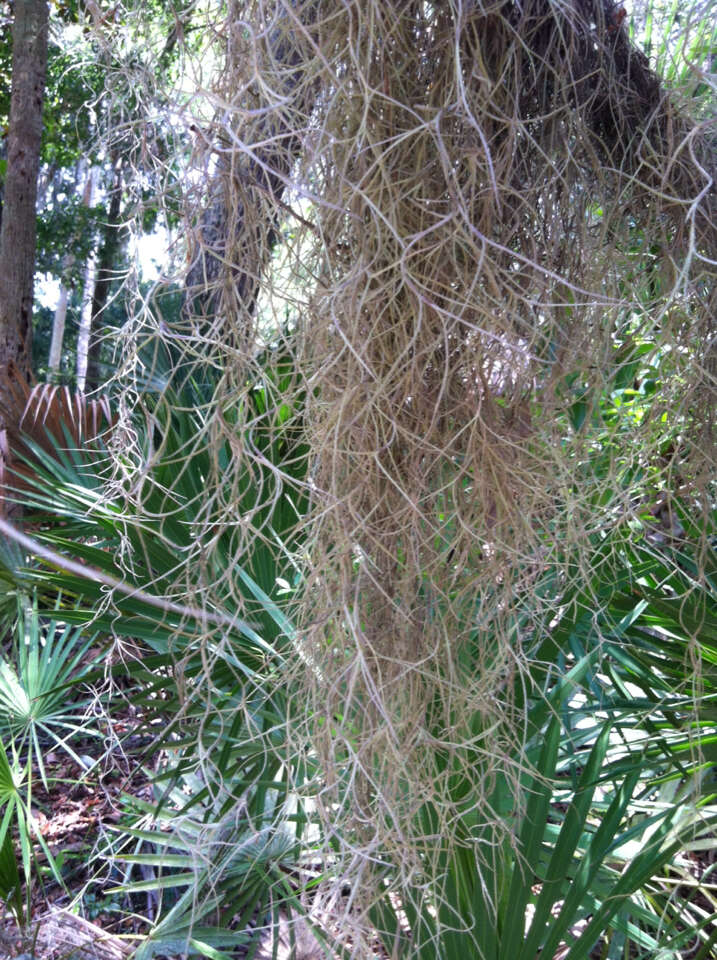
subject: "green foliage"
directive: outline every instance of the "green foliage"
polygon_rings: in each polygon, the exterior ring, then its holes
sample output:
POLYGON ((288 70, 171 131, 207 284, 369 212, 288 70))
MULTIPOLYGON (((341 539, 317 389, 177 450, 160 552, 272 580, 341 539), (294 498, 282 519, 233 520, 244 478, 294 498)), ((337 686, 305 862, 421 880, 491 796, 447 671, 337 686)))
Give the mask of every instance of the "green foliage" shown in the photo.
POLYGON ((0 633, 4 635, 10 632, 17 613, 18 594, 26 588, 27 582, 23 574, 25 559, 21 550, 14 542, 4 539, 0 541, 0 633))
POLYGON ((103 206, 88 207, 84 205, 80 196, 70 193, 64 195, 38 217, 36 270, 50 273, 70 287, 80 283, 86 260, 96 249, 98 227, 107 216, 103 206), (73 259, 69 267, 66 262, 68 251, 72 252, 73 259))
POLYGON ((4 749, 0 742, 0 809, 4 813, 0 831, 0 896, 10 907, 19 926, 24 926, 25 914, 22 895, 20 875, 11 830, 11 819, 14 809, 18 809, 18 824, 22 841, 24 861, 29 847, 27 840, 27 818, 22 814, 21 800, 18 789, 16 773, 11 767, 4 749))
MULTIPOLYGON (((671 557, 645 544, 626 554, 622 577, 596 576, 583 595, 566 598, 565 613, 530 655, 531 673, 518 679, 528 696, 529 737, 525 754, 514 762, 527 763, 519 797, 498 777, 488 808, 516 819, 516 846, 496 847, 494 825, 476 820, 474 799, 489 771, 478 750, 472 763, 466 745, 444 759, 455 768, 452 803, 463 810, 459 850, 442 858, 432 875, 421 878, 423 910, 388 894, 376 902, 372 915, 388 949, 401 957, 410 943, 421 959, 465 957, 466 943, 486 960, 530 960, 537 955, 552 957, 563 941, 567 960, 587 960, 600 939, 613 956, 630 957, 630 943, 645 956, 677 956, 688 946, 707 949, 717 921, 696 904, 675 904, 659 882, 665 870, 685 848, 704 849, 717 823, 717 783, 714 778, 717 717, 714 709, 717 638, 714 615, 716 595, 713 579, 697 580, 692 547, 681 544, 682 570, 676 570, 671 557), (682 691, 685 665, 693 657, 705 664, 702 689, 682 691)), ((440 812, 428 803, 420 810, 424 835, 440 841, 440 812)), ((474 743, 481 718, 476 717, 471 728, 455 734, 457 743, 474 743)), ((465 652, 466 683, 471 674, 471 654, 465 652)), ((389 894, 393 874, 389 870, 383 881, 389 894)), ((713 569, 717 556, 711 551, 708 567, 713 569)))
MULTIPOLYGON (((142 508, 135 513, 120 489, 105 486, 99 467, 105 452, 33 449, 31 491, 24 497, 42 540, 86 565, 160 597, 172 595, 177 554, 208 533, 226 545, 206 574, 221 587, 221 638, 190 612, 182 617, 136 596, 115 594, 111 607, 103 603, 103 587, 89 577, 37 568, 28 575, 47 598, 59 591, 79 602, 62 608, 62 619, 135 645, 145 652, 111 668, 123 681, 148 731, 163 727, 150 755, 161 760, 152 778, 153 801, 126 797, 122 821, 105 854, 125 867, 113 896, 154 893, 160 916, 140 956, 178 952, 216 958, 246 944, 249 920, 278 924, 280 911, 300 913, 301 864, 314 848, 313 816, 296 795, 320 782, 319 769, 291 766, 282 671, 294 652, 292 555, 302 544, 293 531, 304 506, 300 484, 305 468, 300 407, 283 402, 295 376, 290 358, 275 357, 245 396, 252 406, 251 431, 243 435, 266 457, 266 473, 247 475, 238 502, 262 518, 262 531, 238 561, 230 527, 216 528, 206 510, 208 476, 218 485, 234 449, 232 410, 227 411, 226 445, 211 458, 201 442, 204 406, 216 388, 212 370, 188 365, 170 340, 148 339, 142 349, 148 418, 136 424, 139 459, 128 451, 124 470, 142 508), (133 558, 130 567, 116 563, 122 548, 133 558), (298 484, 278 483, 275 467, 298 484)), ((708 952, 716 919, 696 901, 676 904, 661 878, 681 871, 680 851, 702 848, 714 829, 717 649, 715 554, 689 519, 693 504, 674 503, 679 532, 664 529, 650 512, 595 539, 591 577, 570 576, 571 592, 548 577, 539 590, 562 590, 561 614, 546 629, 530 631, 530 674, 518 677, 513 700, 527 699, 527 753, 516 751, 514 762, 524 764, 518 795, 498 776, 489 802, 496 815, 514 821, 516 846, 495 844, 494 826, 475 816, 475 798, 489 773, 478 749, 483 719, 455 720, 456 749, 440 761, 453 770, 453 803, 460 814, 459 846, 441 857, 435 874, 420 878, 421 895, 407 903, 393 896, 391 867, 384 870, 371 916, 388 949, 415 949, 421 958, 465 956, 467 942, 489 960, 528 960, 567 944, 569 960, 588 958, 598 940, 611 956, 677 954, 689 944, 708 952), (690 657, 702 662, 701 687, 695 691, 683 682, 690 657)), ((632 428, 651 396, 641 391, 624 396, 644 374, 652 352, 638 348, 621 354, 610 390, 589 422, 597 432, 632 428)), ((468 684, 485 651, 486 635, 476 632, 457 665, 468 684)), ((440 837, 441 812, 426 801, 417 813, 426 837, 440 837)), ((600 451, 588 469, 602 469, 600 451)), ((62 679, 49 687, 61 698, 62 679)))
POLYGON ((87 46, 80 42, 69 42, 64 37, 62 44, 50 43, 48 50, 48 59, 45 96, 43 108, 43 137, 41 151, 41 161, 53 168, 73 168, 80 159, 92 163, 95 158, 90 146, 93 140, 94 109, 104 82, 101 65, 89 59, 87 46))
POLYGON ((296 633, 288 615, 295 578, 290 558, 301 544, 295 529, 304 507, 305 452, 298 428, 301 408, 281 402, 291 375, 290 359, 274 361, 246 393, 251 430, 241 433, 237 414, 227 409, 226 445, 211 457, 202 441, 202 403, 215 388, 212 369, 185 367, 171 345, 149 339, 142 352, 147 371, 146 421, 137 424, 137 445, 125 458, 127 485, 143 508, 135 513, 124 489, 104 485, 98 467, 106 457, 101 443, 94 452, 56 449, 51 455, 31 444, 29 489, 22 497, 40 540, 87 565, 88 577, 36 567, 29 573, 41 597, 75 597, 61 606, 64 621, 128 644, 142 653, 112 667, 155 742, 151 754, 162 759, 159 773, 152 776, 155 798, 151 805, 127 797, 125 818, 111 854, 129 867, 123 892, 159 891, 163 916, 144 950, 147 956, 193 945, 199 954, 243 941, 246 936, 221 929, 233 915, 248 923, 256 909, 269 919, 297 898, 285 877, 304 853, 299 843, 307 818, 293 792, 316 772, 287 765, 285 696, 280 687, 285 662, 292 659, 296 633), (178 556, 200 537, 217 537, 212 515, 207 509, 207 479, 223 477, 238 435, 264 453, 266 468, 248 475, 233 493, 241 510, 251 510, 263 520, 244 557, 237 558, 233 531, 226 527, 219 536, 223 551, 208 569, 195 571, 197 598, 205 577, 216 586, 209 629, 200 606, 183 614, 162 607, 161 598, 173 595, 178 556), (105 604, 105 587, 92 577, 95 569, 124 583, 129 589, 105 604), (130 872, 140 866, 146 871, 138 882, 130 872), (123 554, 132 558, 126 568, 117 562, 123 554), (147 585, 160 604, 148 603, 147 585), (145 875, 148 868, 158 871, 154 880, 145 875))
POLYGON ((55 880, 62 886, 61 875, 32 811, 33 775, 29 759, 27 764, 21 762, 17 754, 13 753, 11 762, 1 741, 0 744, 0 853, 0 894, 10 906, 21 929, 30 920, 33 880, 38 873, 35 845, 39 846, 55 880), (24 899, 22 893, 22 882, 25 888, 24 899), (20 854, 18 859, 17 849, 18 845, 20 854))
MULTIPOLYGON (((9 904, 20 927, 29 921, 32 892, 38 871, 36 847, 40 847, 53 878, 62 886, 60 870, 43 837, 32 811, 35 774, 39 775, 46 790, 50 786, 44 758, 47 748, 63 750, 83 771, 89 762, 75 752, 77 741, 100 734, 87 722, 87 700, 78 695, 78 689, 93 668, 93 660, 87 655, 95 636, 83 637, 82 631, 52 619, 44 619, 26 593, 16 590, 12 592, 16 611, 11 637, 0 660, 0 859, 0 896, 9 904)), ((12 571, 13 577, 23 587, 32 581, 32 571, 12 571)))
MULTIPOLYGON (((91 138, 92 108, 102 89, 103 77, 100 65, 88 59, 88 46, 75 35, 73 40, 64 35, 53 16, 53 29, 50 34, 43 114, 43 134, 40 160, 54 168, 70 168, 86 155, 91 138)), ((12 16, 0 8, 0 128, 5 127, 8 121, 11 80, 12 46, 11 35, 12 16)), ((62 12, 67 6, 52 3, 51 13, 62 12)))
MULTIPOLYGON (((83 638, 81 630, 53 619, 45 621, 39 615, 36 601, 32 603, 23 598, 19 603, 12 656, 0 658, 0 741, 12 744, 12 754, 22 756, 28 769, 36 764, 45 787, 47 780, 43 755, 48 744, 54 749, 62 749, 83 770, 87 762, 77 755, 71 743, 74 739, 100 735, 88 723, 86 717, 88 699, 76 696, 99 656, 90 657, 90 649, 96 638, 93 634, 83 638)), ((63 617, 58 604, 56 617, 63 617)))
MULTIPOLYGON (((245 929, 251 921, 270 922, 280 911, 301 910, 297 897, 301 861, 310 852, 299 842, 306 817, 300 806, 288 817, 282 810, 291 791, 302 783, 290 779, 280 763, 265 756, 260 745, 261 731, 252 732, 236 720, 222 742, 221 756, 214 769, 215 783, 204 783, 198 772, 179 775, 171 768, 156 781, 156 801, 152 804, 128 800, 128 814, 134 813, 134 822, 124 820, 112 853, 121 863, 144 868, 144 879, 127 882, 112 893, 154 892, 159 898, 162 918, 140 949, 138 959, 176 951, 212 957, 212 951, 247 944, 250 938, 245 929), (237 819, 236 805, 241 801, 243 814, 237 819)), ((262 708, 262 720, 280 725, 283 719, 279 710, 262 708)))

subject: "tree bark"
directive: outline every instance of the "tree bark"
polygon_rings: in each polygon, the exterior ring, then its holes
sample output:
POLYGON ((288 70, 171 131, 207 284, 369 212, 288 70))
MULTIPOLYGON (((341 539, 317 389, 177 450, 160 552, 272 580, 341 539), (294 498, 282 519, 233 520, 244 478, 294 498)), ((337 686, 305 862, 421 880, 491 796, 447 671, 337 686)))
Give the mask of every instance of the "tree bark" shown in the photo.
POLYGON ((36 245, 36 201, 42 126, 42 111, 47 63, 48 5, 44 0, 14 0, 12 87, 8 137, 7 170, 4 187, 2 227, 0 231, 0 370, 8 371, 13 363, 25 374, 29 373, 32 323, 33 285, 36 245))
MULTIPOLYGON (((16 368, 26 378, 30 375, 34 266, 36 250, 36 212, 37 186, 42 130, 42 111, 46 76, 49 9, 46 0, 15 0, 13 28, 12 84, 7 145, 7 166, 3 192, 3 209, 0 230, 0 411, 9 394, 8 378, 16 368)), ((0 491, 4 490, 7 480, 5 467, 8 457, 6 423, 0 413, 0 491)), ((18 510, 6 502, 4 492, 0 493, 0 515, 18 514, 18 510)))
MULTIPOLYGON (((0 231, 2 226, 3 197, 4 195, 4 179, 0 178, 0 231)), ((6 146, 5 139, 3 136, 0 140, 0 161, 4 161, 6 158, 6 146)))

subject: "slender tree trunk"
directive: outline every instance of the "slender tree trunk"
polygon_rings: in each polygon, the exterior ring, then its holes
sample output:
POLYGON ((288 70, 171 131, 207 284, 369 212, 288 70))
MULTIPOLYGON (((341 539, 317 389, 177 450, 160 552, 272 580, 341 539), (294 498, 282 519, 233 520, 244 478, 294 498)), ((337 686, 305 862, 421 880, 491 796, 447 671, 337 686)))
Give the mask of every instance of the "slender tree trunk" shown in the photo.
MULTIPOLYGON (((80 324, 78 333, 76 378, 78 391, 84 392, 88 359, 88 351, 92 318, 92 307, 96 276, 96 255, 93 251, 89 256, 86 263, 80 314, 80 324)), ((88 175, 89 187, 83 200, 88 206, 92 204, 96 187, 98 172, 97 168, 90 170, 88 175)))
MULTIPOLYGON (((51 342, 48 361, 48 379, 52 382, 58 382, 60 377, 60 368, 69 293, 67 285, 61 283, 59 297, 54 316, 51 342)), ((65 266, 70 267, 66 262, 65 266)))
POLYGON ((100 357, 102 341, 102 332, 101 327, 102 315, 107 305, 113 279, 115 275, 116 259, 120 244, 120 234, 119 230, 122 188, 122 174, 120 164, 115 164, 114 181, 111 190, 107 221, 104 226, 103 235, 98 256, 96 279, 91 314, 91 325, 87 365, 86 388, 88 392, 98 389, 101 384, 100 357))
MULTIPOLYGON (((60 378, 60 369, 69 293, 69 289, 64 279, 60 287, 59 298, 54 317, 51 342, 48 361, 48 379, 53 382, 58 382, 60 378)), ((92 195, 95 175, 93 171, 89 171, 86 177, 82 200, 84 207, 89 207, 92 201, 92 195)), ((74 264, 74 255, 70 253, 65 256, 63 263, 63 275, 66 276, 74 264)))
POLYGON ((12 87, 8 137, 7 170, 4 187, 2 227, 0 231, 0 370, 8 370, 13 363, 25 374, 29 373, 36 236, 36 203, 42 124, 42 110, 47 62, 48 6, 46 0, 15 0, 13 29, 12 87))
POLYGON ((36 199, 42 129, 42 112, 47 64, 48 19, 49 15, 47 0, 14 0, 12 84, 7 145, 7 166, 3 192, 3 210, 0 231, 0 515, 16 512, 5 500, 3 490, 6 482, 5 469, 8 454, 6 425, 1 411, 7 398, 7 378, 15 366, 25 377, 30 374, 34 267, 36 250, 36 199))
POLYGON ((80 322, 78 334, 76 378, 77 390, 81 393, 85 391, 91 323, 92 319, 92 306, 96 281, 96 256, 92 252, 86 264, 80 313, 80 322))

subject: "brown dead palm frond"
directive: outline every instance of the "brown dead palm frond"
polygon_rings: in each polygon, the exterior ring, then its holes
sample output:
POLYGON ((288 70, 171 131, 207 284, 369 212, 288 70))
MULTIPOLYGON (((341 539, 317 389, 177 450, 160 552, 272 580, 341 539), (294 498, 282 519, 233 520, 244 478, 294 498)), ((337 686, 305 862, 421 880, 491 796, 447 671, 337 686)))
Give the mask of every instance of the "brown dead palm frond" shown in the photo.
POLYGON ((35 457, 33 447, 48 455, 56 457, 58 449, 68 451, 90 448, 95 441, 113 429, 117 422, 117 415, 112 411, 108 396, 88 397, 67 387, 29 381, 12 365, 3 375, 4 384, 0 394, 3 398, 2 416, 7 425, 2 452, 3 475, 0 479, 0 488, 16 492, 25 488, 27 471, 32 469, 27 462, 35 457))

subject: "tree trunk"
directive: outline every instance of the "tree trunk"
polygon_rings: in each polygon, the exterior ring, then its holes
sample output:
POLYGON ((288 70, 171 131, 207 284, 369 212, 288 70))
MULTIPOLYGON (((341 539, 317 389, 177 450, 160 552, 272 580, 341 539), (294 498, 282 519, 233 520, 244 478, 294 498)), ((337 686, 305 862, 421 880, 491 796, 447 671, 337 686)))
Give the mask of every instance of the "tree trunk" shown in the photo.
POLYGON ((87 365, 86 386, 87 392, 96 390, 101 386, 100 361, 102 334, 100 325, 102 315, 107 305, 114 274, 115 261, 120 244, 120 236, 119 229, 122 187, 122 175, 120 166, 116 164, 114 180, 111 193, 107 220, 104 227, 102 240, 98 257, 96 279, 91 314, 91 326, 87 365))
POLYGON ((68 301, 69 291, 67 285, 63 283, 60 286, 59 298, 56 309, 53 322, 52 335, 48 361, 48 379, 52 382, 59 382, 60 376, 60 368, 68 301))
POLYGON ((93 251, 89 257, 86 264, 80 312, 80 321, 77 346, 76 382, 78 392, 84 393, 86 380, 90 334, 92 319, 92 305, 94 298, 94 292, 96 280, 96 257, 93 251))
POLYGON ((33 295, 33 283, 36 243, 36 200, 42 125, 42 111, 47 61, 48 5, 44 0, 15 0, 13 29, 12 87, 8 139, 7 170, 4 187, 2 227, 0 231, 0 370, 8 370, 13 363, 25 374, 29 373, 33 295))
MULTIPOLYGON (((208 200, 190 246, 191 263, 186 277, 184 314, 195 322, 198 332, 205 332, 211 337, 218 334, 216 317, 233 317, 239 304, 245 325, 254 314, 259 290, 259 278, 278 240, 279 210, 288 185, 290 172, 303 147, 303 134, 276 124, 276 116, 269 111, 266 120, 258 119, 251 135, 252 142, 265 145, 254 147, 251 158, 243 157, 235 168, 236 157, 220 160, 207 194, 208 200), (236 186, 239 182, 246 185, 238 198, 236 186), (274 211, 266 217, 267 197, 274 211)), ((299 111, 309 117, 317 92, 314 86, 301 83, 305 78, 301 68, 306 54, 300 34, 287 27, 285 7, 278 7, 279 18, 266 43, 272 60, 285 68, 282 95, 299 111)), ((318 2, 292 3, 305 27, 315 23, 319 7, 318 2)), ((240 343, 247 331, 237 330, 240 343)))
MULTIPOLYGON (((3 199, 4 191, 4 179, 0 178, 0 231, 2 224, 3 199)), ((5 161, 6 157, 6 147, 5 138, 0 138, 0 161, 5 161)))
MULTIPOLYGON (((61 377, 61 361, 69 292, 66 277, 74 263, 74 257, 72 253, 68 253, 65 257, 63 263, 63 279, 60 286, 59 298, 54 317, 51 342, 48 361, 48 379, 52 382, 59 382, 61 377)), ((95 173, 91 169, 86 177, 82 201, 84 207, 89 207, 92 201, 95 173)))
MULTIPOLYGON (((48 5, 44 0, 14 0, 12 84, 7 145, 7 166, 3 192, 3 211, 0 232, 0 411, 8 393, 7 377, 15 367, 26 377, 30 373, 34 269, 36 248, 36 199, 42 129, 42 111, 47 63, 48 5)), ((6 484, 7 441, 6 425, 0 412, 0 491, 6 484)), ((17 513, 0 492, 0 514, 17 513)))
MULTIPOLYGON (((85 389, 90 333, 92 318, 92 307, 96 277, 96 255, 93 250, 89 255, 86 263, 80 314, 80 321, 77 346, 77 359, 76 374, 77 390, 82 393, 85 389)), ((98 177, 98 168, 89 170, 88 177, 88 187, 83 201, 88 206, 92 205, 98 177)))

